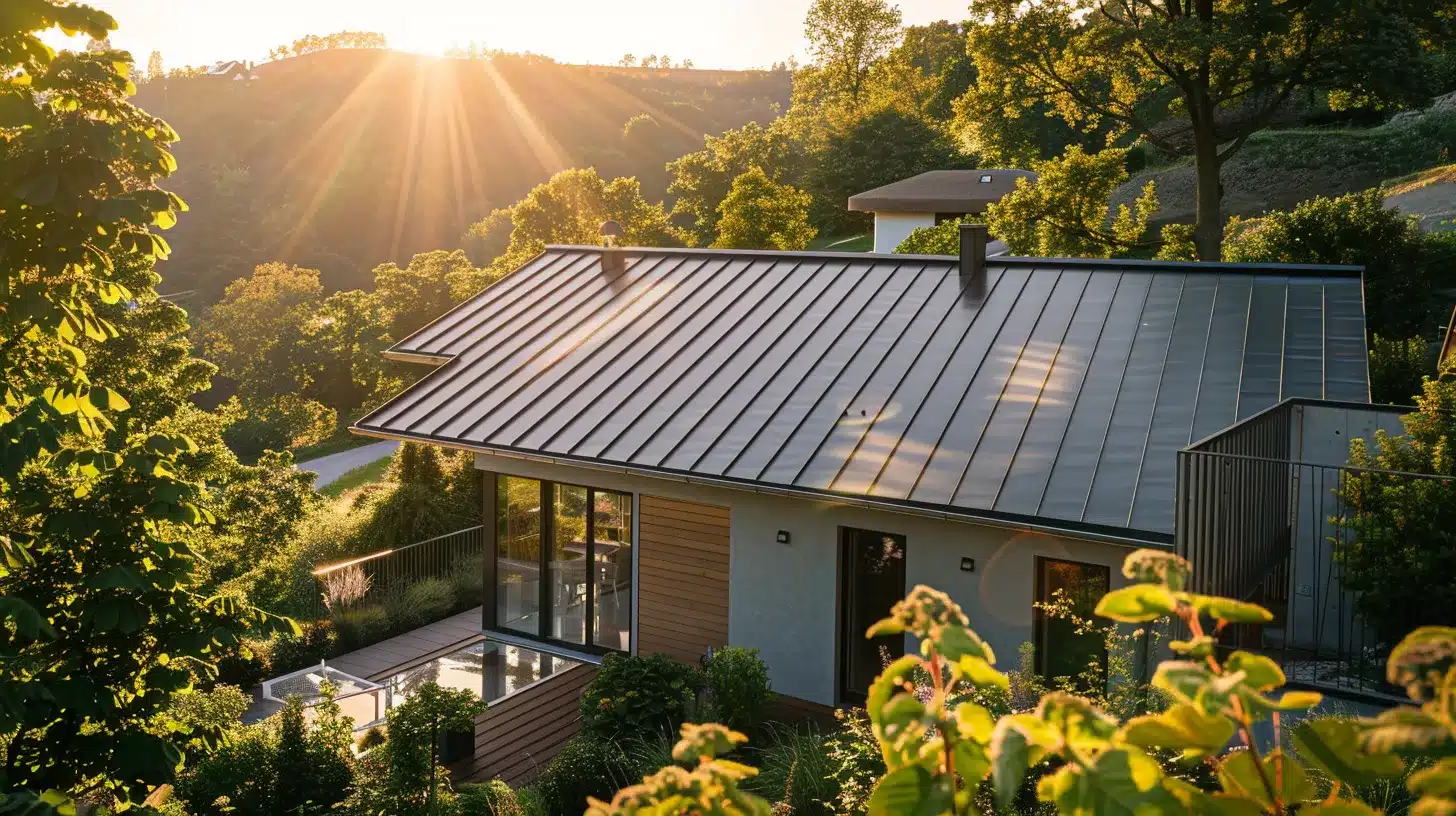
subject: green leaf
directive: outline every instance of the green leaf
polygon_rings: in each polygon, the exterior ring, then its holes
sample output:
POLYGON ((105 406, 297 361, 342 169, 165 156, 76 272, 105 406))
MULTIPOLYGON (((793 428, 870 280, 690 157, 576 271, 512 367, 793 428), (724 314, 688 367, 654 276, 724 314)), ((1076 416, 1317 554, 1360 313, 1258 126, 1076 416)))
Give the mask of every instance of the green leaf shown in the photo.
POLYGON ((874 816, 939 816, 951 810, 953 798, 948 779, 941 777, 933 777, 927 769, 919 764, 887 773, 876 785, 868 803, 868 812, 874 816))
POLYGON ((1172 593, 1165 586, 1150 584, 1139 584, 1108 592, 1098 603, 1095 611, 1097 615, 1124 623, 1144 623, 1172 614, 1176 609, 1177 603, 1172 593))
POLYGON ((1327 804, 1323 803, 1302 807, 1299 812, 1303 816, 1379 816, 1379 812, 1362 802, 1349 800, 1338 800, 1327 804))
POLYGON ((1124 726, 1121 732, 1123 740, 1130 744, 1150 749, 1159 748, 1181 751, 1188 758, 1216 753, 1222 750, 1233 737, 1236 729, 1234 723, 1225 717, 1205 714, 1191 704, 1179 703, 1160 713, 1135 717, 1124 726))
POLYGON ((1207 634, 1187 641, 1179 640, 1170 641, 1169 646, 1172 651, 1177 654, 1199 660, 1213 655, 1215 651, 1215 639, 1207 634))
POLYGON ((1244 672, 1244 684, 1261 692, 1271 690, 1282 686, 1286 679, 1282 669, 1271 658, 1242 651, 1235 651, 1225 660, 1224 667, 1227 672, 1244 672))
POLYGON ((983 745, 988 744, 995 726, 995 720, 987 709, 980 705, 968 702, 957 705, 954 713, 958 731, 963 739, 969 739, 983 745))
POLYGON ((1299 755, 1332 778, 1352 787, 1373 784, 1382 778, 1397 776, 1402 772, 1404 764, 1398 757, 1390 754, 1371 754, 1361 749, 1361 726, 1352 719, 1341 717, 1320 717, 1303 720, 1294 728, 1294 739, 1299 755))
POLYGON ((37 640, 43 637, 53 639, 57 637, 55 630, 30 604, 18 598, 4 596, 0 596, 0 620, 15 626, 18 634, 30 640, 37 640))
POLYGON ((139 572, 135 567, 123 565, 114 565, 87 579, 87 585, 99 589, 124 589, 138 591, 143 590, 146 586, 139 572))
POLYGON ((877 637, 901 634, 904 632, 904 626, 898 619, 892 618, 884 618, 869 627, 866 633, 866 639, 872 639, 877 637))
POLYGON ((948 625, 940 627, 936 632, 935 646, 943 658, 951 662, 960 661, 962 657, 968 656, 976 658, 988 663, 993 663, 995 659, 993 651, 972 630, 961 626, 948 625))
POLYGON ((980 688, 997 688, 1003 691, 1009 690, 1009 677, 993 668, 983 659, 969 655, 961 656, 956 666, 957 670, 974 685, 980 688))
POLYGON ((1174 813, 1180 811, 1180 802, 1164 787, 1161 770, 1156 761, 1134 748, 1109 750, 1097 756, 1089 769, 1070 762, 1039 785, 1040 798, 1055 803, 1058 813, 1080 816, 1100 816, 1108 814, 1174 813))
POLYGON ((1026 715, 1012 715, 1000 718, 993 731, 989 747, 994 795, 998 806, 1003 809, 1008 807, 1016 795, 1027 771, 1033 762, 1033 744, 1020 724, 1026 715))
POLYGON ((1372 720, 1362 722, 1363 731, 1361 745, 1368 753, 1379 754, 1391 753, 1410 758, 1428 756, 1440 756, 1456 751, 1456 743, 1451 732, 1442 721, 1426 711, 1410 708, 1397 708, 1385 711, 1372 720))
POLYGON ((1269 795, 1270 788, 1263 782, 1266 776, 1283 805, 1297 804, 1314 797, 1316 793, 1303 768, 1295 759, 1285 756, 1277 748, 1265 757, 1262 763, 1264 774, 1260 774, 1259 765, 1251 751, 1241 749, 1229 753, 1218 768, 1219 782, 1227 793, 1251 798, 1267 809, 1272 809, 1274 805, 1269 795))
POLYGON ((1249 624, 1259 624, 1272 622, 1273 614, 1258 605, 1220 597, 1199 595, 1188 593, 1183 598, 1202 615, 1207 615, 1216 619, 1230 623, 1249 624))
POLYGON ((956 743, 952 758, 956 772, 960 776, 963 783, 970 787, 974 787, 987 776, 991 769, 991 761, 984 746, 976 742, 968 740, 962 740, 956 743))

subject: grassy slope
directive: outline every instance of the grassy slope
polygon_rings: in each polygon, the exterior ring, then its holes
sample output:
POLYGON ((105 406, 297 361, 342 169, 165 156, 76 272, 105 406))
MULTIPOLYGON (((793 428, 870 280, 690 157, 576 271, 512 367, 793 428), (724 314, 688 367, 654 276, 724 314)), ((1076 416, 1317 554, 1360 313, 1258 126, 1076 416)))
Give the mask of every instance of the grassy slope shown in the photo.
MULTIPOLYGON (((1232 158, 1224 167, 1225 211, 1227 215, 1257 215, 1271 209, 1287 209, 1316 195, 1336 195, 1369 188, 1391 179, 1442 165, 1456 152, 1456 112, 1444 110, 1364 130, 1304 129, 1264 131, 1250 138, 1243 150, 1232 158)), ((1115 194, 1114 203, 1129 203, 1148 179, 1155 180, 1161 205, 1157 221, 1191 221, 1194 210, 1194 173, 1186 162, 1173 167, 1147 171, 1134 177, 1115 194)))
POLYGON ((338 479, 318 491, 323 495, 330 498, 337 498, 347 491, 383 480, 392 459, 392 455, 383 457, 375 461, 350 470, 341 475, 338 479))

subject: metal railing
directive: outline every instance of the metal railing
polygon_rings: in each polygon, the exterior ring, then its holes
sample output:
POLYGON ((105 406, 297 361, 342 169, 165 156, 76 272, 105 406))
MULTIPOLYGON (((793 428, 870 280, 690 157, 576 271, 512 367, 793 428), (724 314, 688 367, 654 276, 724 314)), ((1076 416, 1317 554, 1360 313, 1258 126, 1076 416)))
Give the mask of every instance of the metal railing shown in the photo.
POLYGON ((1302 461, 1313 437, 1323 440, 1319 458, 1332 459, 1339 444, 1348 460, 1349 435, 1391 425, 1395 415, 1409 410, 1377 406, 1324 406, 1312 401, 1288 401, 1178 453, 1175 550, 1194 564, 1190 591, 1261 603, 1276 616, 1270 624, 1229 627, 1220 646, 1258 651, 1280 662, 1291 683, 1374 700, 1402 696, 1384 682, 1384 666, 1393 640, 1360 618, 1360 597, 1344 571, 1353 547, 1390 535, 1386 512, 1392 485, 1453 482, 1449 477, 1302 461), (1305 410, 1343 412, 1340 418, 1311 430, 1305 410))
POLYGON ((371 603, 399 591, 418 581, 429 578, 447 578, 465 559, 484 556, 484 526, 474 526, 438 536, 403 547, 380 551, 353 559, 317 568, 313 571, 315 582, 315 619, 324 617, 335 607, 350 607, 371 603))

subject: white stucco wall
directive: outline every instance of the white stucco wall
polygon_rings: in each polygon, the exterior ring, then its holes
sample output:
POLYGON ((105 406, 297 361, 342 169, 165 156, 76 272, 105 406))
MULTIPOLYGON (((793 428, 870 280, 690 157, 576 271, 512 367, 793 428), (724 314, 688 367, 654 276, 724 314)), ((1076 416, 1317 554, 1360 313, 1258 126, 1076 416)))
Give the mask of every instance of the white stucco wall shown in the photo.
POLYGON ((1110 566, 1113 588, 1126 584, 1119 567, 1130 549, 1119 545, 724 488, 692 485, 679 481, 480 454, 476 465, 484 470, 710 503, 731 508, 730 643, 759 649, 769 668, 775 691, 826 705, 835 703, 836 676, 838 549, 840 527, 855 527, 906 536, 907 586, 923 583, 948 592, 965 610, 977 632, 993 646, 1002 669, 1015 667, 1019 645, 1031 640, 1035 557, 1045 556, 1110 566), (975 558, 975 572, 961 572, 959 566, 962 556, 975 558), (777 530, 789 531, 792 541, 785 546, 775 541, 777 530))
POLYGON ((874 240, 874 252, 891 253, 915 229, 923 227, 933 227, 935 223, 935 213, 875 213, 874 240))

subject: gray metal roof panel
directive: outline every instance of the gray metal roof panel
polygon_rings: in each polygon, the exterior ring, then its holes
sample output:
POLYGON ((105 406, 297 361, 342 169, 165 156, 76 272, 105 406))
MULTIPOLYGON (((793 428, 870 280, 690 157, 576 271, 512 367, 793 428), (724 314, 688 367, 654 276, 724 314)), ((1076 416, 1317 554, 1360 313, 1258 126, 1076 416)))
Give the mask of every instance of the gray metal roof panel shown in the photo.
POLYGON ((1154 539, 1172 532, 1173 457, 1190 442, 1292 395, 1364 400, 1368 392, 1360 279, 1348 269, 994 258, 980 287, 961 279, 953 257, 629 249, 620 272, 605 272, 595 247, 553 247, 393 348, 395 355, 448 362, 355 425, 362 432, 830 494, 1089 529, 1122 528, 1154 539))

